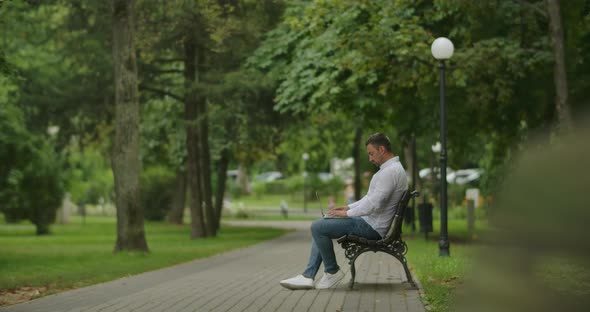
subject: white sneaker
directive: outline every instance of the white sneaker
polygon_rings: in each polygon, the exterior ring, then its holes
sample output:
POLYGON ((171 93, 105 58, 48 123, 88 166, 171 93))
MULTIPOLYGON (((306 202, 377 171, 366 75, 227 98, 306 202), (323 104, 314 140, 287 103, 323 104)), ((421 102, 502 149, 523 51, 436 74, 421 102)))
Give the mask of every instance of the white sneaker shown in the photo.
POLYGON ((338 270, 336 273, 332 274, 326 272, 315 286, 316 289, 325 289, 330 288, 338 284, 338 282, 346 275, 341 271, 343 270, 338 270))
POLYGON ((305 277, 302 275, 297 275, 295 277, 280 281, 280 285, 288 289, 294 290, 301 289, 312 289, 313 287, 313 279, 305 277))

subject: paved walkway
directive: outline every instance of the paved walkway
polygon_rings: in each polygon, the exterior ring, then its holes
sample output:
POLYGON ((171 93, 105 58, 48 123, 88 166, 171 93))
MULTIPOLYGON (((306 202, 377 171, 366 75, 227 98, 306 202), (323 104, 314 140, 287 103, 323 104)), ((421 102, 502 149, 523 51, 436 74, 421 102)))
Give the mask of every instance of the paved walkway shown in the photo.
MULTIPOLYGON (((282 237, 246 248, 187 263, 110 282, 56 294, 21 304, 0 308, 4 312, 22 311, 65 312, 84 311, 92 312, 141 311, 321 311, 425 311, 417 289, 412 289, 405 279, 402 266, 391 256, 381 253, 365 253, 357 259, 357 282, 354 290, 348 290, 349 268, 340 248, 336 248, 339 263, 347 274, 336 289, 291 291, 279 286, 278 281, 298 274, 304 269, 309 253, 309 221, 291 222, 260 222, 260 224, 282 227, 288 226, 299 230, 282 237)), ((239 224, 253 225, 248 221, 239 224)))

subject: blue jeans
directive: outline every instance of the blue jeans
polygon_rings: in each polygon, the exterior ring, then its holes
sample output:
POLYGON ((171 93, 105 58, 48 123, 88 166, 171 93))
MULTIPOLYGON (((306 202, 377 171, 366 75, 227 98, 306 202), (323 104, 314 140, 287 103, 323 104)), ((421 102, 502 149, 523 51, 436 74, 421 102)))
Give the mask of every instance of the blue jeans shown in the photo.
POLYGON ((332 274, 337 272, 339 269, 334 252, 332 239, 336 239, 346 235, 354 235, 373 240, 381 239, 381 236, 368 224, 360 217, 354 217, 350 218, 336 218, 320 219, 313 222, 311 226, 312 240, 311 253, 307 267, 302 275, 313 279, 317 273, 323 260, 325 272, 332 274))

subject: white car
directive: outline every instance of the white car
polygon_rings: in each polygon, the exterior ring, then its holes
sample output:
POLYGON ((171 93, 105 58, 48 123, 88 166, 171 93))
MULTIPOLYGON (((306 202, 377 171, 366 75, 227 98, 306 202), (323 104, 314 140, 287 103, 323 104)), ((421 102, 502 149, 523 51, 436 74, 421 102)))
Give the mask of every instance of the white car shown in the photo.
POLYGON ((268 171, 270 172, 265 172, 261 173, 255 177, 255 180, 263 182, 270 182, 283 178, 283 176, 281 172, 275 171, 268 171))
MULTIPOLYGON (((448 183, 454 183, 462 185, 470 182, 479 179, 484 170, 480 169, 461 169, 456 171, 452 169, 447 167, 447 176, 446 178, 448 183)), ((431 168, 420 169, 419 174, 420 178, 428 178, 431 174, 431 168)), ((435 171, 438 179, 440 178, 440 174, 437 167, 434 171, 435 171)))

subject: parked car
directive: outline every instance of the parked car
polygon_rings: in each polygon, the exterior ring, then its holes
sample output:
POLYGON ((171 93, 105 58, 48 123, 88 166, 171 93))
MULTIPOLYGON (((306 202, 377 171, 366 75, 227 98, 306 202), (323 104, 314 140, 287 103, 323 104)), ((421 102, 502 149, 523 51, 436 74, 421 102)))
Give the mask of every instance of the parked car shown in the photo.
POLYGON ((321 181, 325 182, 332 179, 333 177, 333 175, 331 173, 327 172, 320 172, 319 174, 318 172, 318 177, 321 181))
POLYGON ((231 180, 236 181, 238 177, 239 170, 235 169, 236 170, 228 170, 226 173, 229 180, 231 180))
POLYGON ((277 171, 267 171, 269 172, 265 172, 261 173, 253 178, 257 181, 264 182, 271 182, 280 179, 284 178, 283 177, 282 173, 277 171))
MULTIPOLYGON (((479 179, 483 171, 482 169, 466 169, 454 170, 450 168, 447 168, 447 183, 454 183, 462 185, 475 180, 479 179)), ((419 174, 420 178, 425 178, 430 177, 431 173, 431 168, 420 169, 419 174)), ((435 168, 435 172, 438 180, 440 177, 440 173, 438 172, 438 168, 435 168)))

